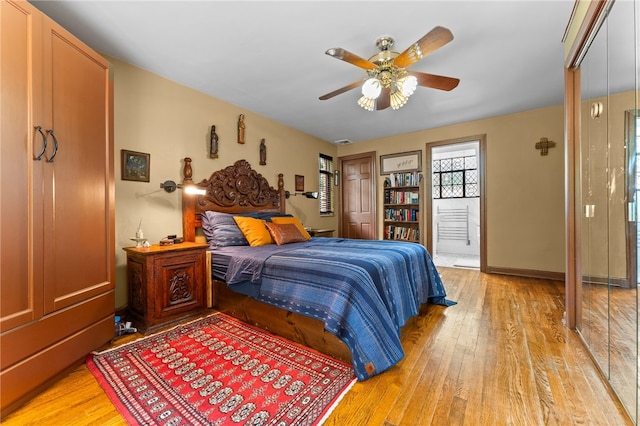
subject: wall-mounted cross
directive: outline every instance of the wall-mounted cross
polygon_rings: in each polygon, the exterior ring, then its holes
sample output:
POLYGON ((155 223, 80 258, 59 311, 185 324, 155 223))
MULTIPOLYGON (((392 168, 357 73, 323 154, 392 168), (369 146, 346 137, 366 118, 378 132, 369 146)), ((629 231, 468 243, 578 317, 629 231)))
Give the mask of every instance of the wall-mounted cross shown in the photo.
POLYGON ((535 148, 541 150, 540 155, 544 156, 548 154, 548 149, 556 146, 555 142, 548 140, 546 137, 542 137, 539 142, 535 143, 535 148))

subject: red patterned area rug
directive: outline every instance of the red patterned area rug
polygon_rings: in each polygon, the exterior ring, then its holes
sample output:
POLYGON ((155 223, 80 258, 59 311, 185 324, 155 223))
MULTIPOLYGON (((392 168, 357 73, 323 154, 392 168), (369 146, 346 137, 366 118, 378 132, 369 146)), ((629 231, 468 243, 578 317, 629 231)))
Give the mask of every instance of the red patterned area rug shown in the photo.
POLYGON ((351 366, 243 323, 226 315, 218 313, 192 322, 88 357, 87 364, 111 400, 130 425, 317 425, 322 423, 341 398, 355 382, 355 374, 351 366))

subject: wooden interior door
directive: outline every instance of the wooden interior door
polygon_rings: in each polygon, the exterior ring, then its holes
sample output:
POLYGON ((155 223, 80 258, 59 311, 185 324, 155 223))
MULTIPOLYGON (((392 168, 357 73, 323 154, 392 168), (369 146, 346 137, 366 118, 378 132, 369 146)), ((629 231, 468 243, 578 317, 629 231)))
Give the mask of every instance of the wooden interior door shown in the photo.
POLYGON ((372 240, 377 239, 376 212, 375 160, 376 152, 368 152, 339 158, 339 166, 342 178, 341 187, 341 193, 340 237, 372 240))

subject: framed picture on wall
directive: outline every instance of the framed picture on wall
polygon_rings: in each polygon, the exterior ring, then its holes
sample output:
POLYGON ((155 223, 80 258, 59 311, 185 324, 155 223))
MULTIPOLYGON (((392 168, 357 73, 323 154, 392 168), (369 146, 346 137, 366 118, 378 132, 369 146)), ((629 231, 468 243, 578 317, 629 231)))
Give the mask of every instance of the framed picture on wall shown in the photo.
POLYGON ((121 179, 133 181, 148 182, 150 181, 150 154, 126 150, 121 150, 121 179))
POLYGON ((295 191, 302 192, 304 191, 304 176, 300 175, 295 175, 295 191))
POLYGON ((394 154, 384 155, 380 155, 380 171, 381 175, 393 173, 404 172, 421 171, 421 158, 422 160, 421 150, 412 151, 394 154))

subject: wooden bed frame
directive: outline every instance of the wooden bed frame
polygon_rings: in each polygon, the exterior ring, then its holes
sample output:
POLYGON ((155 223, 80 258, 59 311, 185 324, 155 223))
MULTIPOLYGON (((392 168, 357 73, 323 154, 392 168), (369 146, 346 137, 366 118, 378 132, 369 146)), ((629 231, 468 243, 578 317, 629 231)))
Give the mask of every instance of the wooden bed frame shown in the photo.
MULTIPOLYGON (((228 213, 246 213, 255 211, 285 213, 285 195, 283 174, 278 175, 277 189, 274 189, 262 175, 253 170, 248 162, 244 160, 237 161, 232 165, 213 173, 210 178, 197 183, 192 182, 192 159, 184 158, 183 185, 194 185, 207 191, 206 195, 189 195, 184 192, 182 197, 183 221, 183 234, 186 241, 195 241, 202 226, 201 219, 203 212, 210 210, 228 213)), ((207 291, 209 307, 228 314, 243 321, 351 364, 351 355, 346 345, 334 335, 325 330, 323 322, 261 302, 249 297, 234 292, 228 288, 225 282, 213 279, 210 272, 211 262, 207 255, 207 291)))

